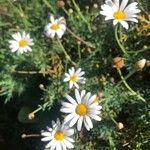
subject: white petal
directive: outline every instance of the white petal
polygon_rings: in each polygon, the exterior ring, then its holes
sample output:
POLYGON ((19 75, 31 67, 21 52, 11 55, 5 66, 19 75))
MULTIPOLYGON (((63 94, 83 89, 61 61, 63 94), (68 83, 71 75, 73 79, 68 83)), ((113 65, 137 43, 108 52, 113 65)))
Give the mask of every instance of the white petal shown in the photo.
POLYGON ((138 23, 138 20, 134 18, 128 18, 124 20, 129 21, 130 21, 138 23))
POLYGON ((50 35, 51 38, 54 38, 55 34, 55 31, 52 31, 50 35))
POLYGON ((47 126, 47 130, 51 132, 52 132, 53 129, 47 126))
POLYGON ((93 124, 89 116, 85 116, 85 119, 89 127, 89 128, 93 128, 93 124))
POLYGON ((114 2, 117 8, 119 8, 119 0, 114 0, 114 2))
POLYGON ((84 124, 86 129, 89 131, 90 129, 85 119, 84 120, 84 124))
POLYGON ((69 129, 67 130, 66 130, 65 134, 68 136, 72 136, 74 133, 74 129, 69 129))
POLYGON ((19 38, 17 33, 15 34, 13 34, 12 37, 17 41, 21 39, 19 35, 19 38))
POLYGON ((78 76, 81 76, 85 74, 85 72, 83 71, 79 73, 78 72, 78 76))
POLYGON ((71 108, 61 108, 60 111, 64 113, 71 113, 75 111, 71 108))
POLYGON ((73 144, 65 139, 63 140, 65 141, 63 141, 66 146, 66 147, 70 149, 70 148, 74 148, 73 144))
POLYGON ((56 150, 62 150, 61 144, 62 143, 58 142, 57 141, 56 150))
POLYGON ((80 131, 81 131, 81 129, 83 121, 83 117, 81 116, 78 121, 77 124, 77 130, 80 131))
POLYGON ((97 96, 95 95, 94 95, 89 99, 88 104, 92 104, 95 100, 97 96))
POLYGON ((63 141, 61 141, 62 149, 63 150, 67 150, 66 147, 66 146, 63 141))
POLYGON ((128 2, 128 0, 123 0, 120 7, 120 10, 124 10, 128 2))
POLYGON ((122 20, 119 21, 125 29, 128 29, 129 27, 127 22, 122 20))
POLYGON ((130 11, 128 10, 133 10, 138 3, 136 2, 134 2, 130 4, 123 10, 126 12, 130 11))
POLYGON ((93 119, 97 121, 101 121, 101 117, 100 117, 97 115, 89 114, 89 116, 93 119))
POLYGON ((61 103, 64 107, 73 108, 76 106, 72 104, 67 102, 63 102, 61 103))
POLYGON ((62 81, 67 82, 71 79, 67 78, 66 78, 62 81))
POLYGON ((89 99, 91 95, 91 93, 89 91, 82 100, 83 102, 87 104, 89 99))
POLYGON ((48 141, 52 140, 52 137, 45 137, 40 140, 42 141, 48 141))
POLYGON ((43 136, 51 136, 51 133, 49 132, 44 132, 40 134, 43 136))
POLYGON ((54 129, 57 125, 53 119, 52 122, 52 126, 54 129))
POLYGON ((77 103, 71 96, 67 95, 65 96, 68 100, 68 102, 69 100, 72 104, 77 105, 77 103))
POLYGON ((77 69, 78 70, 74 73, 79 74, 81 72, 81 68, 77 69))
POLYGON ((69 137, 68 137, 65 138, 65 139, 72 143, 75 141, 71 138, 69 137))
POLYGON ((99 103, 94 103, 90 105, 89 108, 89 109, 93 110, 91 109, 97 110, 101 110, 102 108, 102 106, 100 105, 97 104, 99 103))
POLYGON ((75 96, 78 103, 79 105, 81 103, 81 99, 79 91, 76 89, 75 90, 75 96))
POLYGON ((115 26, 118 22, 119 21, 115 19, 114 21, 113 19, 113 25, 115 26))
POLYGON ((73 86, 73 82, 71 80, 69 83, 69 88, 71 89, 73 86))
POLYGON ((108 16, 104 19, 106 20, 110 20, 115 18, 111 15, 112 16, 108 16))
POLYGON ((74 117, 75 116, 77 115, 74 113, 72 113, 68 115, 64 118, 64 124, 68 123, 69 121, 70 123, 70 119, 71 121, 74 117))
POLYGON ((88 114, 92 114, 97 115, 101 113, 100 111, 93 109, 89 109, 88 114))
POLYGON ((81 93, 81 100, 85 95, 86 91, 84 90, 82 90, 81 93))
POLYGON ((53 140, 49 142, 45 147, 45 148, 49 148, 50 147, 53 145, 53 146, 56 145, 56 142, 53 140))
POLYGON ((66 31, 66 25, 64 24, 59 24, 59 28, 64 32, 66 31))
POLYGON ((31 51, 33 50, 28 46, 26 46, 26 50, 31 51))
POLYGON ((79 85, 75 82, 73 83, 76 88, 79 89, 79 85))
POLYGON ((75 73, 75 68, 73 66, 70 70, 69 68, 69 74, 72 75, 75 73))
POLYGON ((68 78, 71 76, 67 73, 65 73, 65 76, 68 78))
POLYGON ((51 23, 54 23, 55 21, 53 14, 52 16, 51 14, 50 19, 51 23))
POLYGON ((22 39, 21 33, 18 32, 17 35, 19 40, 22 39))
POLYGON ((18 47, 15 47, 11 49, 11 52, 14 52, 18 50, 18 47))
POLYGON ((79 115, 77 115, 73 117, 69 124, 70 128, 71 127, 76 123, 79 118, 79 115))
POLYGON ((58 38, 62 38, 62 37, 64 33, 64 31, 60 29, 56 30, 56 32, 58 36, 58 38))

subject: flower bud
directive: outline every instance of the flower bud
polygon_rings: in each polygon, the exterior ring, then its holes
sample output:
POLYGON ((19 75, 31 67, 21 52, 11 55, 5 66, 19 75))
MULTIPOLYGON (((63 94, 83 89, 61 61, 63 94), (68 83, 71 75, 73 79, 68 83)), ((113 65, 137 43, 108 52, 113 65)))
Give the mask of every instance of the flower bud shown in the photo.
POLYGON ((69 9, 68 11, 71 15, 73 13, 73 9, 69 9))
POLYGON ((96 3, 92 6, 96 9, 98 8, 98 5, 96 3))
POLYGON ((89 10, 89 6, 85 6, 86 9, 89 10))
POLYGON ((113 60, 113 67, 119 69, 123 68, 124 66, 124 61, 122 57, 115 57, 113 60))
POLYGON ((119 128, 117 129, 121 129, 120 130, 124 128, 124 127, 123 123, 119 122, 117 126, 119 128))
POLYGON ((44 87, 43 83, 42 85, 41 83, 39 86, 40 89, 43 89, 44 87))
POLYGON ((146 63, 146 59, 142 59, 136 62, 136 68, 139 70, 141 70, 145 67, 146 63))
POLYGON ((29 113, 28 116, 29 121, 30 120, 34 119, 35 116, 34 113, 29 113))
POLYGON ((77 40, 77 44, 80 45, 81 45, 81 41, 79 40, 77 40))
POLYGON ((66 5, 65 4, 63 0, 58 0, 57 3, 57 7, 62 8, 66 5))

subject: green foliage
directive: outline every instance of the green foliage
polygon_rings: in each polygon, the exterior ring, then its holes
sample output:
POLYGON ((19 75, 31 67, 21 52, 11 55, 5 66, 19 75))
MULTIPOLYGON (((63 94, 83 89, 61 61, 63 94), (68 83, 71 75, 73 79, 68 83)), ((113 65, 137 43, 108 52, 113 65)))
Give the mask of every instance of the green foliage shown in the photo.
MULTIPOLYGON (((80 133, 75 133, 75 150, 102 150, 106 149, 111 150, 125 149, 134 150, 146 150, 150 149, 149 140, 150 142, 150 134, 149 130, 150 124, 150 106, 149 102, 150 98, 150 61, 150 44, 149 40, 150 32, 150 9, 149 0, 144 0, 139 2, 140 8, 143 10, 139 18, 139 24, 130 24, 130 29, 127 31, 120 27, 118 31, 119 38, 119 42, 126 48, 127 54, 122 53, 121 49, 116 41, 114 33, 114 27, 111 22, 106 22, 103 17, 99 15, 101 2, 97 0, 81 1, 65 1, 65 7, 61 8, 57 7, 57 0, 0 0, 0 59, 0 89, 1 103, 7 103, 2 106, 0 117, 0 133, 4 136, 7 129, 11 133, 10 128, 15 130, 14 135, 16 140, 20 139, 20 135, 25 132, 30 133, 34 132, 40 134, 40 130, 44 129, 51 124, 51 120, 54 120, 61 115, 59 111, 61 102, 65 94, 74 92, 68 88, 68 84, 63 82, 64 74, 70 67, 74 66, 77 68, 81 67, 85 71, 85 75, 87 79, 86 84, 79 88, 98 94, 98 99, 103 108, 101 116, 103 121, 94 123, 94 128, 89 132, 84 131, 80 133), (32 51, 21 55, 15 53, 11 53, 8 41, 10 40, 13 33, 24 31, 29 32, 34 41, 34 45, 32 51), (65 16, 67 24, 67 30, 60 41, 56 38, 52 39, 47 38, 44 34, 44 27, 49 21, 50 13, 57 17, 65 16), (112 67, 113 57, 120 56, 124 58, 125 64, 124 68, 120 69, 122 74, 119 75, 119 71, 112 67), (148 61, 144 69, 139 70, 135 67, 136 62, 144 58, 148 61), (29 120, 28 114, 35 114, 35 120, 29 120), (13 119, 9 120, 9 116, 14 110, 16 113, 13 119), (122 123, 124 127, 121 130, 118 126, 118 123, 122 123), (94 8, 93 3, 98 4, 98 8, 94 8), (17 117, 18 115, 19 121, 17 122, 17 117), (127 77, 130 73, 132 75, 127 77)), ((24 150, 29 149, 39 150, 45 148, 38 139, 36 141, 17 143, 19 148, 24 150)), ((13 142, 12 138, 4 137, 4 139, 9 140, 13 142)), ((8 132, 6 135, 9 136, 8 132)))

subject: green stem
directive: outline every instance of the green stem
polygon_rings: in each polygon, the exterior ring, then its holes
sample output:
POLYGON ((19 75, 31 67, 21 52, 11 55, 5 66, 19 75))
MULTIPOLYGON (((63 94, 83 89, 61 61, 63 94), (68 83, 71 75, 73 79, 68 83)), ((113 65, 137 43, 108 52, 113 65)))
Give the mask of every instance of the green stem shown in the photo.
POLYGON ((34 115, 41 110, 47 106, 49 106, 47 105, 51 102, 49 101, 45 103, 41 106, 29 114, 33 114, 34 115))
POLYGON ((55 11, 51 5, 47 0, 43 0, 43 2, 44 2, 46 6, 50 8, 55 15, 55 11))
POLYGON ((90 25, 81 12, 80 9, 76 3, 75 0, 72 0, 72 2, 77 12, 80 17, 87 25, 90 32, 92 32, 91 27, 90 25))
POLYGON ((118 125, 118 124, 114 118, 109 114, 109 116, 113 122, 117 125, 118 125))
POLYGON ((124 54, 128 54, 127 53, 124 46, 122 45, 119 39, 118 34, 118 26, 116 26, 115 29, 115 38, 120 48, 124 54))
POLYGON ((64 8, 62 8, 67 15, 70 16, 69 12, 63 7, 64 8))
POLYGON ((134 55, 134 52, 136 56, 138 53, 144 52, 148 50, 150 50, 150 47, 147 47, 147 48, 136 51, 129 51, 129 53, 133 53, 134 55))
POLYGON ((66 59, 71 62, 75 67, 76 65, 76 63, 72 61, 70 57, 67 53, 59 38, 57 38, 58 43, 60 46, 65 55, 66 59))
POLYGON ((146 102, 146 100, 133 90, 128 84, 122 74, 121 70, 119 69, 117 69, 118 72, 123 82, 126 87, 132 94, 137 96, 138 98, 144 102, 146 102))
POLYGON ((124 76, 124 80, 119 81, 114 88, 116 88, 125 80, 126 80, 134 74, 134 73, 138 70, 134 69, 130 72, 129 73, 125 78, 124 76))
POLYGON ((78 44, 78 51, 79 61, 81 58, 81 53, 80 48, 80 44, 78 44))

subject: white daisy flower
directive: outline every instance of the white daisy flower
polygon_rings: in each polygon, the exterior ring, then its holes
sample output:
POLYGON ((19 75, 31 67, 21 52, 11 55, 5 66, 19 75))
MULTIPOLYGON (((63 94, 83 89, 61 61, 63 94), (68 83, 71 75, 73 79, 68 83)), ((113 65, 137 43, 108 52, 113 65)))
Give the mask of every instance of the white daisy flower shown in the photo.
POLYGON ((18 32, 18 33, 13 34, 12 36, 13 40, 9 40, 10 45, 9 48, 10 48, 12 52, 16 52, 16 50, 18 54, 21 54, 28 51, 32 51, 31 47, 30 46, 34 45, 33 40, 34 39, 31 39, 29 34, 27 34, 24 32, 22 32, 22 34, 18 32))
POLYGON ((59 119, 57 119, 57 122, 52 121, 52 128, 47 127, 48 131, 49 132, 42 132, 41 135, 46 137, 41 139, 41 141, 49 141, 49 142, 45 147, 45 148, 49 148, 51 150, 55 150, 53 149, 60 150, 65 150, 74 148, 73 144, 71 144, 75 141, 72 138, 73 133, 74 135, 74 130, 69 128, 67 125, 63 124, 61 124, 59 119))
POLYGON ((66 30, 66 22, 64 18, 65 17, 62 17, 58 19, 55 20, 53 16, 50 17, 51 23, 48 23, 45 27, 45 33, 47 37, 54 38, 55 34, 57 34, 58 38, 61 38, 66 30))
POLYGON ((105 20, 108 20, 113 19, 113 23, 115 26, 118 22, 122 24, 123 27, 127 29, 129 28, 128 25, 127 21, 132 21, 137 23, 139 21, 135 18, 137 17, 137 13, 141 12, 140 11, 137 7, 138 2, 134 2, 130 4, 127 7, 128 0, 122 0, 122 2, 120 5, 120 0, 106 0, 105 4, 101 6, 102 10, 101 12, 100 10, 100 14, 104 15, 105 16, 106 16, 105 20))
POLYGON ((69 69, 69 73, 65 73, 65 77, 64 82, 69 82, 69 86, 70 90, 74 85, 76 88, 79 88, 79 85, 76 83, 79 83, 84 84, 86 79, 83 77, 82 76, 86 73, 84 71, 80 71, 83 69, 80 68, 75 71, 75 68, 73 67, 69 69))
POLYGON ((67 102, 62 102, 62 108, 60 110, 61 112, 69 114, 65 117, 64 122, 64 123, 68 123, 71 128, 77 121, 77 130, 80 131, 82 127, 83 122, 85 127, 87 130, 91 130, 89 129, 93 128, 93 124, 91 120, 91 118, 98 121, 101 121, 101 117, 98 115, 102 112, 99 111, 102 109, 102 106, 99 105, 97 99, 96 100, 96 95, 91 96, 91 94, 89 91, 87 94, 85 90, 83 90, 81 91, 81 95, 77 89, 75 89, 75 99, 68 95, 66 95, 67 100, 68 98, 69 103, 67 102))

